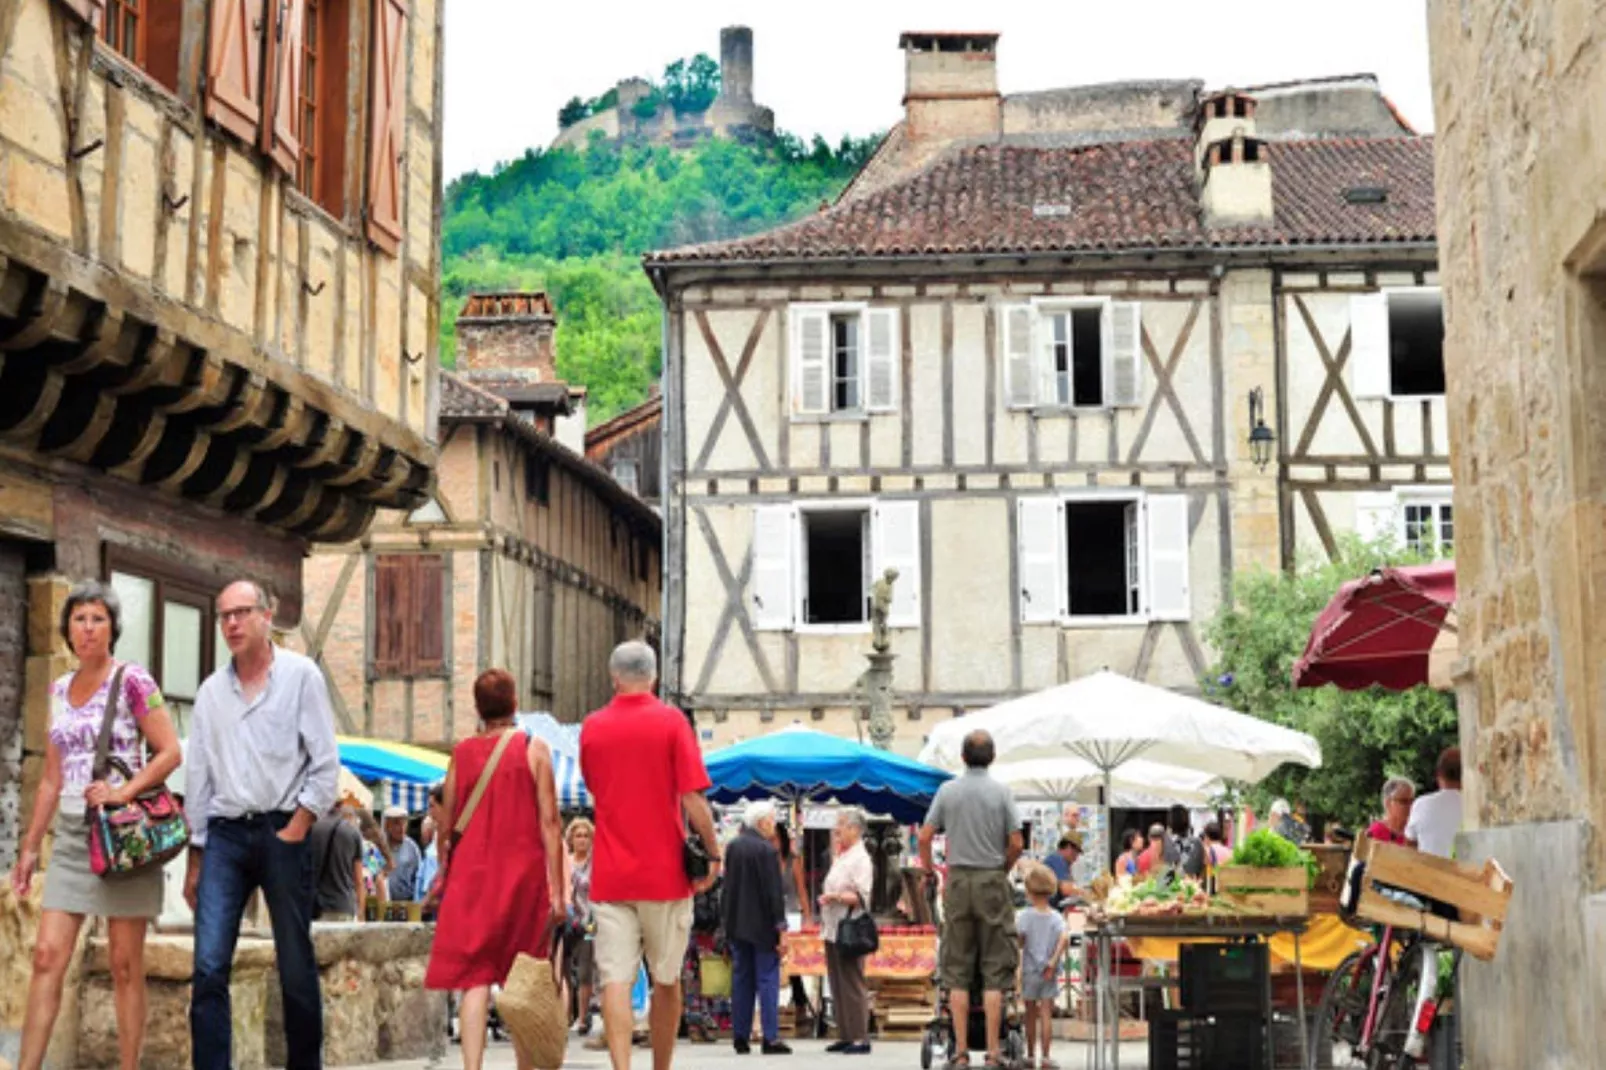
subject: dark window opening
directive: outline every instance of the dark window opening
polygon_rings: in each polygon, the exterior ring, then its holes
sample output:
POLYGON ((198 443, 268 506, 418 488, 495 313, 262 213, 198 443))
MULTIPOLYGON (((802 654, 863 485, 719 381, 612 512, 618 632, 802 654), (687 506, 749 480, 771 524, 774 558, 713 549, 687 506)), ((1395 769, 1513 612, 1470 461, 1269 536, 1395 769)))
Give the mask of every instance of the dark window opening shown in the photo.
POLYGON ((302 152, 296 182, 298 190, 332 215, 340 218, 344 213, 345 146, 348 16, 346 0, 307 0, 304 14, 300 95, 302 152))
POLYGON ((1243 162, 1258 162, 1260 158, 1261 148, 1260 142, 1252 139, 1245 139, 1243 147, 1243 162))
POLYGON ((526 497, 544 506, 549 501, 549 464, 545 458, 537 457, 529 460, 525 469, 526 497))
POLYGON ((646 541, 638 538, 636 545, 635 563, 636 567, 636 578, 640 581, 646 581, 650 576, 651 553, 651 545, 646 541))
POLYGON ((1135 591, 1136 503, 1129 501, 1068 502, 1066 507, 1069 610, 1071 616, 1122 616, 1139 612, 1135 591))
POLYGON ((1391 393, 1397 396, 1442 395, 1445 391, 1443 352, 1444 331, 1441 295, 1436 291, 1389 294, 1388 300, 1391 393))
POLYGON ((1104 402, 1102 338, 1102 308, 1076 308, 1071 314, 1074 390, 1072 401, 1075 406, 1101 406, 1104 402))
POLYGON ((860 408, 859 391, 859 375, 858 314, 831 315, 830 322, 831 340, 832 404, 833 411, 855 410, 860 408))
POLYGON ((867 531, 868 513, 863 511, 829 510, 802 513, 803 537, 806 557, 804 621, 811 624, 844 624, 863 623, 866 619, 865 557, 868 547, 867 531))

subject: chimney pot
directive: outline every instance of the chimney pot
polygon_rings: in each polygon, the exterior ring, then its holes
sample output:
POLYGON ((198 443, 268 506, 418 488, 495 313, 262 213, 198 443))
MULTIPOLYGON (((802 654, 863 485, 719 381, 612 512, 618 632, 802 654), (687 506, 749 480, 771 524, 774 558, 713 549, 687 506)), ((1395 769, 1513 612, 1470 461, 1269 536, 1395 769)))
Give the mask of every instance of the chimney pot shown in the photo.
POLYGON ((998 138, 1002 129, 1002 101, 998 91, 996 62, 998 33, 905 32, 898 41, 906 56, 905 134, 910 144, 950 142, 963 139, 998 138))

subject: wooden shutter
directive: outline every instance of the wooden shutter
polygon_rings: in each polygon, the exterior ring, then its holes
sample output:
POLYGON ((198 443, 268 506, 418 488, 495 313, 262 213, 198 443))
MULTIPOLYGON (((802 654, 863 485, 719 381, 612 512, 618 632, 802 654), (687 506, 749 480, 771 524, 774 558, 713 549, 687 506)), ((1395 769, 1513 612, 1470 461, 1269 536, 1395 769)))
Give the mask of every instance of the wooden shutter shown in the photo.
POLYGON ((1103 328, 1109 371, 1106 390, 1106 403, 1113 407, 1135 407, 1142 403, 1143 378, 1142 371, 1144 357, 1141 342, 1140 304, 1136 302, 1111 301, 1107 308, 1103 328))
POLYGON ((1002 326, 1000 334, 1005 382, 1006 405, 1011 408, 1026 408, 1032 405, 1036 395, 1035 390, 1032 334, 1034 317, 1032 307, 1026 304, 1000 305, 999 316, 1002 326))
POLYGON ((1071 405, 1074 401, 1074 383, 1068 377, 1068 387, 1065 397, 1061 400, 1055 349, 1058 333, 1062 324, 1067 347, 1073 345, 1071 316, 1068 310, 1048 312, 1036 309, 1034 317, 1035 393, 1036 403, 1040 406, 1071 405))
POLYGON ((376 676, 400 675, 406 667, 408 627, 407 600, 408 559, 401 555, 377 555, 374 560, 373 625, 373 670, 376 676))
POLYGON ((248 143, 255 143, 262 118, 263 0, 211 0, 205 95, 205 114, 211 120, 248 143))
POLYGON ((1375 492, 1359 492, 1355 494, 1355 531, 1364 542, 1385 541, 1391 545, 1401 543, 1399 499, 1393 491, 1375 492))
POLYGON ((825 310, 816 308, 799 308, 792 311, 793 333, 793 413, 798 414, 822 414, 829 411, 829 316, 825 310))
POLYGON ((104 0, 59 0, 61 5, 98 30, 102 24, 104 16, 104 0))
POLYGON ((872 579, 877 580, 890 568, 898 570, 888 622, 891 627, 919 627, 921 623, 920 599, 921 573, 919 503, 914 501, 887 501, 876 503, 873 509, 873 543, 875 558, 872 579))
POLYGON ((868 411, 879 412, 897 411, 899 402, 898 394, 900 354, 898 327, 898 310, 875 308, 865 312, 867 340, 867 372, 866 407, 868 411))
POLYGON ((305 67, 303 55, 306 9, 305 0, 269 0, 277 12, 278 25, 268 39, 268 68, 270 83, 266 97, 272 121, 262 124, 262 147, 272 161, 293 179, 298 171, 304 137, 313 136, 315 132, 302 130, 303 112, 301 105, 305 67))
POLYGON ((752 545, 753 565, 749 587, 749 604, 755 628, 762 630, 785 630, 792 627, 794 611, 794 544, 796 540, 797 514, 793 505, 767 505, 754 507, 752 545))
POLYGON ((400 183, 405 111, 404 70, 408 13, 405 0, 374 0, 372 27, 373 41, 370 85, 368 187, 366 214, 368 240, 389 254, 397 254, 402 236, 400 183))
POLYGON ((415 620, 415 647, 410 668, 415 674, 433 674, 443 672, 446 663, 445 644, 445 560, 443 555, 416 555, 411 558, 413 566, 412 588, 415 620))
POLYGON ((1022 497, 1018 503, 1018 562, 1020 585, 1020 610, 1022 623, 1041 623, 1057 621, 1064 613, 1068 599, 1068 588, 1064 578, 1064 550, 1065 516, 1062 500, 1054 497, 1022 497))
POLYGON ((1353 388, 1356 397, 1387 397, 1391 391, 1388 310, 1386 292, 1351 295, 1350 303, 1351 356, 1350 365, 1353 369, 1353 388))
POLYGON ((1182 494, 1155 494, 1147 497, 1147 585, 1149 613, 1154 620, 1183 621, 1191 618, 1191 602, 1189 580, 1189 498, 1182 494))

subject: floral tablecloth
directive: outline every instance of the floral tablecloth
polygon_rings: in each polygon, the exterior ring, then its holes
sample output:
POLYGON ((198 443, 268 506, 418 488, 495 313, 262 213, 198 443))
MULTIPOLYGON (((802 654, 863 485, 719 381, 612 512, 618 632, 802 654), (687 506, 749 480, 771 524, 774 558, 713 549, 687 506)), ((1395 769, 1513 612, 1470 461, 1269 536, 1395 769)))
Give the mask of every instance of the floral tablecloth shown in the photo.
MULTIPOLYGON (((866 962, 866 977, 900 980, 930 979, 937 970, 937 937, 935 931, 907 933, 883 930, 880 936, 880 949, 866 962)), ((824 944, 818 930, 790 932, 783 934, 781 971, 784 976, 803 976, 824 977, 826 973, 824 944)))

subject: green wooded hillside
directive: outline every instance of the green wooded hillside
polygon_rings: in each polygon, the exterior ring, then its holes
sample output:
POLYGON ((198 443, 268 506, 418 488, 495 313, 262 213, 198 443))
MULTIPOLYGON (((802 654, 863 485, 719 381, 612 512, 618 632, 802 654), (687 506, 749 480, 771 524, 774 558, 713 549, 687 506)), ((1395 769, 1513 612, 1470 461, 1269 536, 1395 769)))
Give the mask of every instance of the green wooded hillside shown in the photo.
POLYGON ((834 198, 871 152, 879 138, 845 139, 834 148, 817 137, 811 146, 783 133, 772 143, 759 146, 711 139, 685 151, 645 145, 611 146, 596 136, 586 149, 533 150, 487 175, 473 172, 452 181, 446 192, 443 223, 442 360, 450 367, 455 359, 455 318, 468 292, 543 288, 552 295, 558 315, 557 356, 559 375, 589 388, 588 415, 595 424, 643 400, 660 370, 660 316, 658 300, 640 265, 641 254, 654 249, 746 235, 796 219, 834 198))

